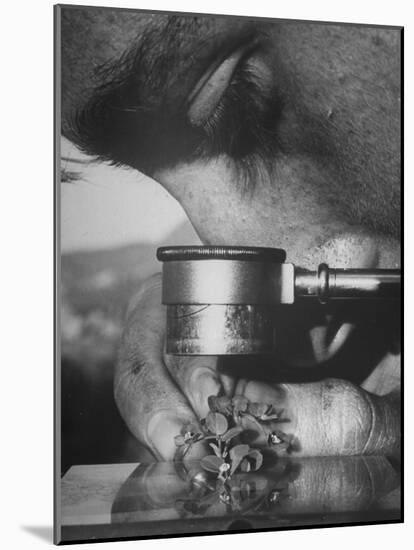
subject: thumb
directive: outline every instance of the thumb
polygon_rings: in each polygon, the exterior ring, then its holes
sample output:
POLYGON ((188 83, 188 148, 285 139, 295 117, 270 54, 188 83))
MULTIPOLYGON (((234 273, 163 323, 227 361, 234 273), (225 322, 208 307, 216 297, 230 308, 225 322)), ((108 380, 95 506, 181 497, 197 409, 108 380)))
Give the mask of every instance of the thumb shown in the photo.
POLYGON ((294 436, 296 443, 294 453, 298 456, 320 456, 370 454, 393 454, 398 451, 400 440, 400 415, 398 401, 394 396, 378 397, 347 381, 336 379, 326 379, 318 382, 306 384, 297 384, 269 385, 254 381, 240 381, 236 389, 236 393, 241 393, 251 401, 258 401, 275 404, 275 406, 284 409, 284 415, 289 421, 283 424, 283 430, 294 436))

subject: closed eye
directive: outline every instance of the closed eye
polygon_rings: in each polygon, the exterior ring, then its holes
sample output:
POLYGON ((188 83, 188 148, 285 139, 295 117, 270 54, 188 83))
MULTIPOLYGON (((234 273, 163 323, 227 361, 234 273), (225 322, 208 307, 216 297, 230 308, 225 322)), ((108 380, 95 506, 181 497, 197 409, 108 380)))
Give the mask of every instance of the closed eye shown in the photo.
POLYGON ((188 100, 189 104, 188 111, 188 118, 191 124, 197 126, 201 126, 216 109, 222 97, 226 91, 241 60, 253 47, 249 45, 238 49, 217 64, 213 64, 203 75, 190 94, 188 100))
POLYGON ((283 101, 274 77, 263 56, 262 45, 257 42, 235 51, 217 65, 206 72, 190 94, 187 115, 191 126, 201 130, 205 138, 196 152, 207 155, 227 154, 236 161, 252 154, 274 157, 277 146, 277 127, 282 113, 283 101))
POLYGON ((88 101, 75 114, 68 131, 71 138, 86 153, 111 162, 131 166, 149 175, 162 168, 174 166, 181 162, 191 162, 197 159, 207 160, 222 155, 228 156, 245 175, 244 180, 256 180, 256 176, 252 171, 263 173, 263 159, 270 168, 278 149, 278 123, 282 115, 283 99, 279 91, 271 64, 265 58, 272 50, 266 43, 264 34, 241 38, 225 56, 220 58, 206 70, 183 102, 181 93, 193 75, 180 73, 174 50, 159 50, 160 34, 153 30, 141 40, 138 49, 132 48, 125 56, 104 67, 103 77, 88 101), (154 67, 158 67, 154 77, 149 79, 154 67))

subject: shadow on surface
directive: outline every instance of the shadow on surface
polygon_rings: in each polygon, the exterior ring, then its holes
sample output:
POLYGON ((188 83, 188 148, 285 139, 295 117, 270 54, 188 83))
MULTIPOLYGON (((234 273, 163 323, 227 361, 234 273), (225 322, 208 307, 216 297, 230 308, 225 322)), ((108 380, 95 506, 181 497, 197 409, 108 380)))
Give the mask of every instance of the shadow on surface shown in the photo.
POLYGON ((21 526, 22 529, 40 539, 49 543, 53 543, 53 526, 21 526))

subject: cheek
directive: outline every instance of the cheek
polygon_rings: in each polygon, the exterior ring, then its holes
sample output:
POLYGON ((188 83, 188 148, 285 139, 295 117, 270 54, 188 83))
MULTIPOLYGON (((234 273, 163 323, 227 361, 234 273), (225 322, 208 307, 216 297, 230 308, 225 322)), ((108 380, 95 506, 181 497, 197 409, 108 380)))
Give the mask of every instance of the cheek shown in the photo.
POLYGON ((154 176, 171 194, 181 204, 204 244, 250 244, 258 240, 267 240, 270 244, 271 238, 263 230, 263 224, 258 223, 257 205, 250 197, 239 191, 237 183, 231 170, 225 161, 217 160, 205 164, 199 162, 188 165, 181 165, 175 168, 158 172, 154 176))
POLYGON ((315 201, 308 189, 301 189, 299 182, 305 180, 309 182, 309 172, 301 178, 299 171, 290 160, 289 164, 280 163, 272 179, 267 175, 260 180, 246 184, 241 181, 241 177, 226 159, 221 158, 205 163, 193 163, 157 173, 156 178, 178 201, 183 207, 204 244, 218 244, 277 247, 291 249, 297 242, 300 234, 303 240, 302 245, 309 248, 311 240, 315 241, 316 232, 320 230, 321 212, 315 205, 315 201))
POLYGON ((399 266, 400 260, 399 242, 389 238, 374 234, 362 226, 351 225, 329 206, 318 193, 325 175, 305 159, 296 158, 279 162, 271 181, 256 182, 254 189, 245 191, 224 158, 206 163, 194 163, 159 172, 154 176, 181 204, 204 244, 216 244, 278 247, 287 250, 287 261, 309 269, 315 269, 319 263, 326 262, 332 267, 345 267, 364 268, 373 267, 394 268, 399 266))

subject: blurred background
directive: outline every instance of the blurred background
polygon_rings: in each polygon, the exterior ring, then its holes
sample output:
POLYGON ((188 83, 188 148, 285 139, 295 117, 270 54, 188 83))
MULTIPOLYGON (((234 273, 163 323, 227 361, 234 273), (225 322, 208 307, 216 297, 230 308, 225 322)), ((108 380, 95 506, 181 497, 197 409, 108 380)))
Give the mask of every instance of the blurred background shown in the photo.
POLYGON ((158 184, 136 171, 118 168, 96 162, 81 153, 64 137, 61 143, 61 165, 60 218, 57 223, 60 228, 61 260, 61 388, 62 418, 62 475, 72 464, 92 464, 143 461, 151 461, 151 455, 136 442, 120 417, 113 398, 113 370, 127 304, 145 278, 161 270, 155 254, 158 246, 178 244, 195 244, 200 242, 180 205, 158 184))

